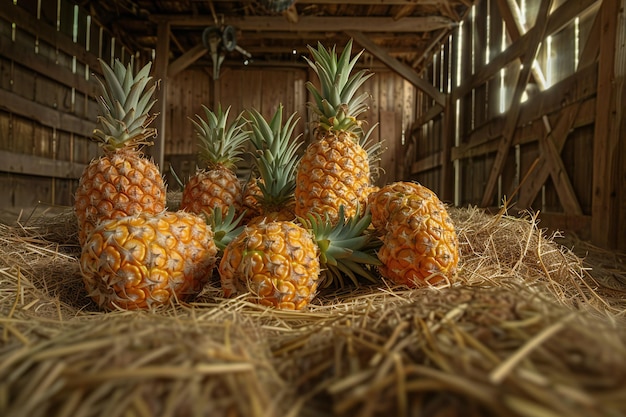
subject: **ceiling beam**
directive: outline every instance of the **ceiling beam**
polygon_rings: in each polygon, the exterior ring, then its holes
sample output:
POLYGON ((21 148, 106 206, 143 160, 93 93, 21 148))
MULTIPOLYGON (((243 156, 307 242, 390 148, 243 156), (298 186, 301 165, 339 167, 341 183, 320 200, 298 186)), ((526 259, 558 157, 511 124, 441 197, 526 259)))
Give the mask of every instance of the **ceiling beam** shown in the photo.
MULTIPOLYGON (((443 0, 341 0, 340 4, 361 5, 383 6, 406 5, 417 5, 421 6, 428 5, 440 5, 443 0)), ((339 2, 336 0, 297 0, 297 4, 328 4, 335 5, 339 2)), ((468 0, 460 0, 453 3, 467 5, 468 0)), ((216 3, 232 2, 232 0, 211 0, 216 3)), ((192 2, 197 1, 201 1, 199 0, 192 0, 192 2)))
POLYGON ((182 56, 179 57, 174 61, 170 63, 167 72, 167 77, 173 77, 184 70, 191 65, 208 52, 208 50, 203 44, 199 44, 185 52, 182 56))
POLYGON ((346 31, 346 33, 373 55, 394 71, 421 90, 442 106, 445 106, 445 94, 442 93, 431 84, 420 77, 413 69, 389 55, 387 51, 374 43, 374 42, 361 32, 351 31, 346 31))
MULTIPOLYGON (((244 31, 273 31, 306 32, 317 31, 322 32, 343 30, 344 31, 379 32, 383 27, 386 32, 406 32, 417 33, 434 31, 439 29, 455 27, 456 23, 449 19, 440 16, 408 17, 396 20, 391 17, 328 17, 300 16, 298 23, 291 23, 280 16, 245 16, 243 17, 228 17, 225 23, 244 31)), ((211 16, 201 15, 152 15, 150 20, 161 23, 169 23, 171 27, 200 27, 213 26, 215 22, 211 16)))

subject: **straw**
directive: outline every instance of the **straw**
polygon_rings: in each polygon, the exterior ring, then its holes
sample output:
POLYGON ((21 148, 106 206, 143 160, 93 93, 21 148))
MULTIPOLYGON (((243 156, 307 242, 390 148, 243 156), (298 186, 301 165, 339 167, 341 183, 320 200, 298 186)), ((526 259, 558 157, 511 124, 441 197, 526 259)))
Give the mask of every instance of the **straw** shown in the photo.
POLYGON ((473 207, 449 209, 459 237, 461 257, 457 282, 446 288, 406 289, 382 280, 376 284, 320 293, 308 310, 297 312, 273 310, 248 302, 246 296, 224 300, 216 279, 191 303, 172 305, 150 311, 100 311, 86 295, 80 274, 73 213, 69 208, 21 218, 18 222, 0 225, 0 415, 5 416, 278 416, 374 416, 451 415, 484 416, 615 416, 626 415, 626 330, 623 254, 609 253, 572 236, 550 235, 539 227, 539 216, 530 212, 512 216, 505 211, 493 215, 473 207))

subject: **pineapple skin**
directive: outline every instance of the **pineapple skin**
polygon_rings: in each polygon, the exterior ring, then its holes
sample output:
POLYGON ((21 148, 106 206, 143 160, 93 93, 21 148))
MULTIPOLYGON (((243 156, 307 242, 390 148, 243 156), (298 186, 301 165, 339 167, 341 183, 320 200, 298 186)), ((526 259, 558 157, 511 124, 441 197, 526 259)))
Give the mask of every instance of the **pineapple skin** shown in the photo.
POLYGON ((249 179, 241 184, 242 192, 242 210, 245 210, 243 221, 245 225, 252 219, 260 215, 261 214, 262 208, 259 202, 262 198, 262 193, 260 188, 257 183, 260 179, 254 177, 249 179))
POLYGON ((300 310, 306 307, 316 295, 320 277, 319 249, 309 231, 291 221, 273 221, 259 223, 248 227, 226 247, 219 265, 219 272, 225 297, 250 292, 250 300, 265 306, 286 310, 300 310))
POLYGON ((330 131, 325 136, 309 145, 301 159, 296 178, 295 201, 295 212, 298 217, 305 217, 309 212, 322 216, 328 215, 332 222, 336 222, 338 218, 339 207, 343 205, 347 217, 355 216, 359 207, 363 208, 367 202, 367 198, 370 185, 370 176, 369 161, 367 153, 350 133, 342 132, 337 135, 330 131))
POLYGON ((378 268, 382 275, 395 283, 412 287, 450 283, 455 280, 459 258, 458 247, 458 238, 452 221, 445 206, 433 192, 420 184, 409 182, 394 182, 369 195, 368 203, 372 216, 372 223, 381 235, 383 244, 378 251, 378 258, 384 264, 378 268))
POLYGON ((79 228, 79 243, 83 246, 89 235, 100 222, 138 214, 144 212, 151 214, 161 213, 166 208, 166 187, 158 167, 150 160, 145 157, 137 150, 125 148, 92 160, 81 175, 75 195, 75 202, 74 206, 79 228))
POLYGON ((175 300, 184 301, 197 294, 209 279, 216 262, 217 248, 214 243, 212 230, 200 216, 182 211, 172 212, 164 211, 155 215, 144 212, 136 215, 105 221, 95 228, 83 246, 79 264, 85 287, 89 295, 100 307, 111 310, 119 308, 128 310, 152 308, 167 304, 175 300))
POLYGON ((219 207, 223 213, 227 212, 230 206, 234 207, 238 215, 242 210, 242 189, 241 182, 231 170, 223 166, 214 169, 201 171, 192 176, 185 185, 182 196, 181 209, 197 214, 210 213, 215 209, 219 207))

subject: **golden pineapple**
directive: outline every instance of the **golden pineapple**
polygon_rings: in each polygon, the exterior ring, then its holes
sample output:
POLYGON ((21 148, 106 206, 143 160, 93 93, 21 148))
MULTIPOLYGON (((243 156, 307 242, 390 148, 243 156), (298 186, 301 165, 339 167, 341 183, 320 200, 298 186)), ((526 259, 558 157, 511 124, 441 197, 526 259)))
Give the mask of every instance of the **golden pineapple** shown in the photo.
POLYGON ((254 148, 253 153, 253 161, 260 177, 250 188, 257 186, 261 194, 256 196, 258 208, 260 212, 259 217, 250 221, 260 221, 261 219, 290 221, 295 219, 294 204, 295 175, 298 161, 297 151, 301 143, 291 137, 298 120, 293 112, 283 125, 283 106, 281 103, 268 123, 259 112, 254 109, 249 110, 249 138, 254 148))
POLYGON ((378 258, 383 264, 379 269, 382 275, 394 282, 412 287, 417 287, 429 284, 434 285, 452 282, 455 278, 458 261, 458 238, 452 221, 445 206, 431 190, 417 183, 409 182, 397 182, 381 187, 378 191, 371 193, 368 199, 368 206, 372 214, 372 223, 382 236, 382 245, 378 251, 378 258))
POLYGON ((263 200, 263 195, 258 183, 262 182, 262 178, 252 177, 243 183, 242 188, 242 210, 245 210, 243 223, 247 223, 251 220, 261 215, 262 208, 259 202, 263 200))
POLYGON ((320 276, 319 250, 309 231, 290 221, 261 221, 248 227, 225 248, 219 267, 222 287, 226 297, 249 292, 252 300, 260 304, 281 309, 300 310, 309 304, 316 294, 320 276))
POLYGON ((224 113, 220 105, 216 113, 203 106, 206 120, 196 114, 198 121, 192 120, 196 132, 200 143, 200 158, 206 163, 206 168, 198 171, 185 185, 182 196, 181 209, 198 214, 205 212, 210 213, 218 206, 225 214, 232 205, 239 214, 242 209, 242 190, 241 183, 235 172, 237 162, 240 161, 244 143, 247 138, 246 134, 242 129, 242 119, 238 116, 232 123, 228 124, 229 106, 224 113))
POLYGON ((172 212, 164 211, 157 214, 144 212, 131 216, 103 221, 91 233, 83 246, 79 263, 84 283, 90 297, 100 306, 107 309, 145 309, 167 304, 175 300, 184 301, 198 293, 209 279, 216 262, 217 248, 213 240, 213 231, 200 216, 182 211, 172 212))
POLYGON ((113 69, 100 59, 105 82, 98 79, 102 93, 98 101, 101 113, 98 118, 98 126, 92 135, 104 151, 104 155, 91 161, 81 176, 75 196, 74 208, 79 228, 79 240, 82 245, 89 234, 100 221, 146 212, 154 214, 164 211, 166 204, 166 188, 158 167, 143 155, 140 146, 151 144, 148 139, 156 134, 156 129, 148 127, 154 118, 149 112, 155 101, 152 97, 155 89, 154 83, 149 87, 151 79, 149 75, 151 63, 147 64, 134 76, 132 63, 125 67, 116 59, 113 69))
POLYGON ((361 145, 361 140, 364 135, 358 116, 367 110, 366 100, 370 97, 367 93, 356 95, 357 90, 372 74, 362 70, 350 76, 350 74, 363 51, 351 59, 352 40, 350 40, 338 59, 334 47, 327 51, 320 42, 317 50, 309 46, 314 61, 306 60, 320 78, 320 91, 310 81, 306 86, 316 101, 309 106, 319 115, 319 123, 316 130, 316 137, 307 148, 300 162, 297 173, 295 195, 297 215, 302 217, 309 213, 329 215, 332 220, 338 220, 339 206, 344 205, 346 216, 354 216, 358 208, 366 203, 368 189, 370 185, 370 171, 368 153, 361 145))
POLYGON ((340 208, 340 222, 331 223, 328 217, 309 215, 304 225, 289 221, 260 221, 249 226, 225 248, 219 267, 220 278, 225 297, 249 292, 251 301, 264 305, 281 309, 300 310, 307 306, 315 296, 320 285, 327 286, 334 283, 341 287, 344 275, 356 282, 359 276, 373 281, 376 278, 366 266, 379 264, 378 260, 373 256, 370 236, 363 233, 370 223, 368 215, 356 218, 343 218, 343 208, 340 208))

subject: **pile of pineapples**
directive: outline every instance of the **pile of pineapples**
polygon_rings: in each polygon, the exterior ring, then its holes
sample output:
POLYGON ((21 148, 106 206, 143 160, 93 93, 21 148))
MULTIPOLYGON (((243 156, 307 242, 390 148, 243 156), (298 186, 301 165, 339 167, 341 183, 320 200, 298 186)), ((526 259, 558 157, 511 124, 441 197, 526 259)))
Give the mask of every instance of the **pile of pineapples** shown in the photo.
POLYGON ((315 101, 309 104, 319 117, 312 143, 300 153, 301 140, 292 136, 299 119, 295 113, 284 120, 282 104, 269 121, 253 108, 229 120, 230 108, 213 111, 203 106, 204 115, 191 120, 198 137, 204 167, 185 183, 180 210, 171 211, 166 208, 166 188, 158 167, 140 151, 157 132, 150 126, 155 84, 149 75, 150 63, 133 75, 133 68, 116 61, 112 67, 101 61, 104 78, 99 99, 101 113, 94 135, 105 155, 91 162, 81 177, 76 194, 75 208, 81 247, 80 268, 88 294, 100 306, 107 309, 140 309, 187 301, 201 292, 217 271, 224 297, 242 294, 250 300, 270 307, 301 310, 309 304, 323 287, 351 285, 384 279, 411 287, 448 284, 455 279, 458 256, 458 239, 445 207, 433 192, 414 182, 398 182, 375 188, 369 170, 376 145, 368 149, 366 133, 359 118, 368 108, 369 94, 356 92, 372 74, 365 70, 352 72, 362 52, 351 58, 351 40, 339 55, 334 48, 310 47, 311 59, 306 60, 319 77, 320 87, 306 84, 315 101), (237 175, 237 167, 245 153, 252 157, 255 176, 242 180, 237 175))

